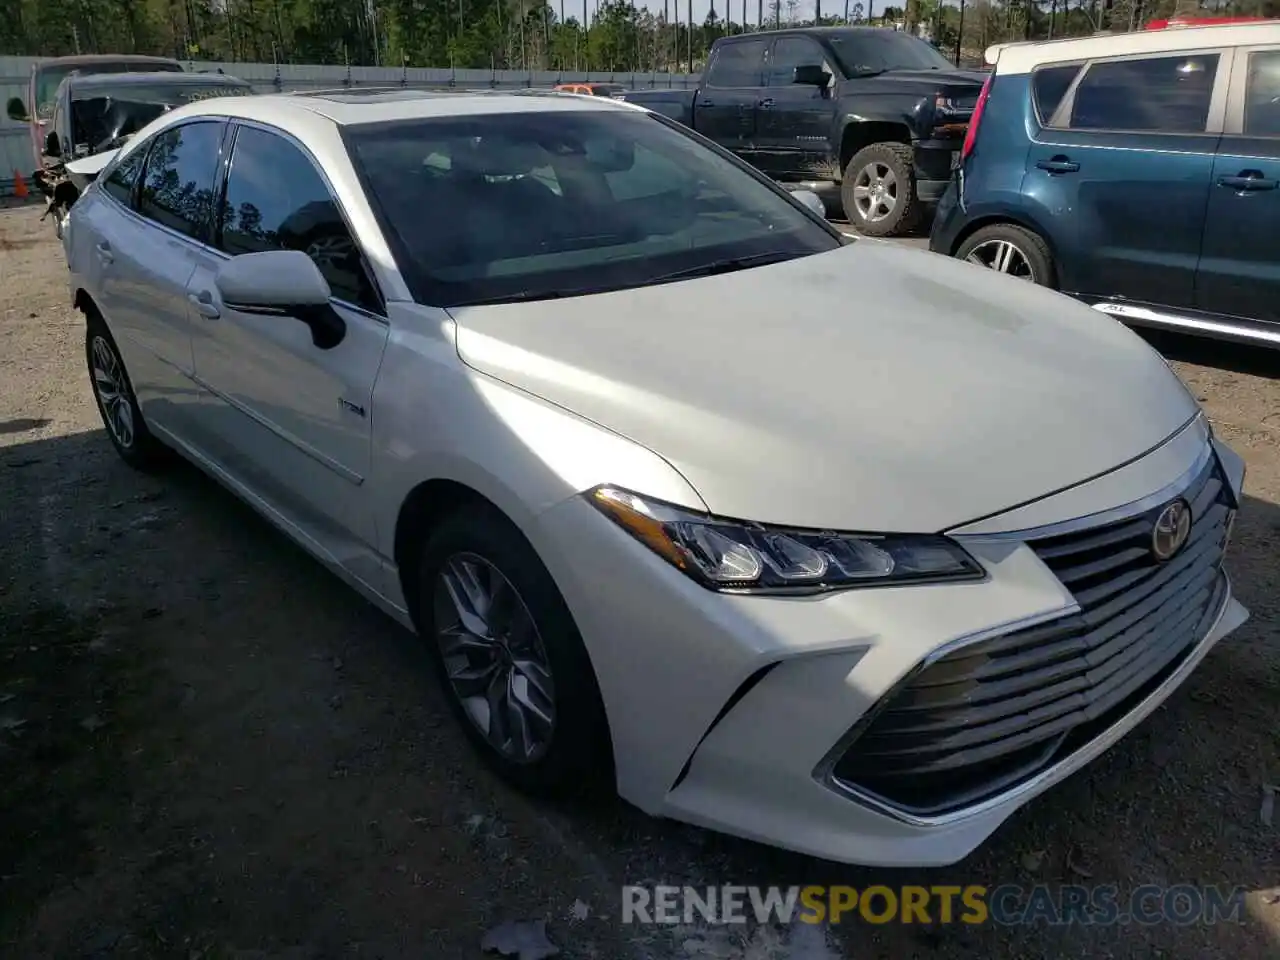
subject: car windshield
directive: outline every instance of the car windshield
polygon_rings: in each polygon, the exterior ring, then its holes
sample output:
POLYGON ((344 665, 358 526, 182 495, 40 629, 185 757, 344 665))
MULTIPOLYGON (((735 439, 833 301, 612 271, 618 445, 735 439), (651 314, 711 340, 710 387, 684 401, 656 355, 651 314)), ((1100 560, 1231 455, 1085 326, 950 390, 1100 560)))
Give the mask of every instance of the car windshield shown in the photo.
POLYGON ((844 71, 851 77, 897 70, 947 70, 955 68, 938 50, 926 41, 902 32, 887 29, 832 33, 828 38, 832 48, 844 71))
POLYGON ((509 300, 535 300, 633 287, 818 253, 840 247, 840 236, 762 178, 651 114, 618 110, 543 110, 348 126, 344 131, 353 159, 419 302, 444 307, 509 300))
POLYGON ((83 64, 76 66, 59 66, 37 67, 35 84, 38 116, 42 119, 51 118, 55 105, 57 89, 64 79, 74 72, 86 74, 103 74, 124 73, 136 71, 157 72, 178 72, 182 69, 178 64, 150 63, 142 65, 135 61, 99 61, 89 64, 83 64))
POLYGON ((231 81, 167 83, 158 79, 155 83, 132 83, 92 84, 83 89, 73 90, 71 122, 74 150, 79 155, 96 153, 116 147, 123 139, 135 133, 158 116, 178 106, 215 97, 249 95, 254 91, 248 83, 231 81))

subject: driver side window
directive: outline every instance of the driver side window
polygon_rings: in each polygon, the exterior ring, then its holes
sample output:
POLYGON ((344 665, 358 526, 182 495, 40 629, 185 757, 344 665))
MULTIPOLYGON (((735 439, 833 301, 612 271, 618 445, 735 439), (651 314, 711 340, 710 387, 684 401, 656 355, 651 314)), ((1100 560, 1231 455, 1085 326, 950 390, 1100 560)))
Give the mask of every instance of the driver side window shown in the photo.
POLYGON ((310 159, 296 146, 282 136, 255 127, 242 126, 237 133, 221 209, 218 248, 232 255, 279 249, 301 250, 312 258, 329 284, 334 297, 377 314, 384 312, 360 252, 342 217, 337 203, 310 159))

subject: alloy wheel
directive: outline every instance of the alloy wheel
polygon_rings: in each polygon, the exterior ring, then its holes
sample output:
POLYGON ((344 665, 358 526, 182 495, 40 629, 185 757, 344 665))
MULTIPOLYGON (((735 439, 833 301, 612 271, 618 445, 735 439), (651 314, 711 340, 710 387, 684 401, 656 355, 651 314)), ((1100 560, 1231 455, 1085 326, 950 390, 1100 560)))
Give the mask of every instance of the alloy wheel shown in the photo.
POLYGON ((1025 254, 1014 244, 1006 240, 992 239, 980 243, 971 250, 964 259, 969 262, 1028 281, 1036 282, 1035 272, 1025 254))
POLYGON ((432 600, 436 635, 449 684, 468 718, 493 749, 505 758, 520 764, 534 763, 547 752, 555 727, 555 695, 551 667, 535 622, 518 591, 496 566, 474 553, 450 555, 437 576, 432 600))
POLYGON ((125 380, 123 364, 111 343, 101 335, 93 337, 91 346, 94 389, 103 411, 105 424, 120 447, 126 450, 132 448, 135 440, 134 412, 125 380))
POLYGON ((854 203, 863 221, 874 223, 882 221, 892 215, 898 204, 898 181, 892 169, 888 164, 878 161, 873 161, 862 168, 855 179, 853 191, 854 203))

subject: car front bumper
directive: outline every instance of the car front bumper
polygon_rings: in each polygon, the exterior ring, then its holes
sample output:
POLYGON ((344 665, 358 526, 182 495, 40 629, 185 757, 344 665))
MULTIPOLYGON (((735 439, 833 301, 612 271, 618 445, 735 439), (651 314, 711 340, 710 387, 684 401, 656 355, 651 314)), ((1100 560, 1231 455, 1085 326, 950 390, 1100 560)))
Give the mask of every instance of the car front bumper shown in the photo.
POLYGON ((952 532, 988 570, 984 582, 852 590, 815 597, 780 598, 710 593, 687 579, 579 499, 561 504, 541 516, 535 543, 567 599, 591 656, 609 717, 619 793, 645 811, 832 860, 873 865, 912 866, 952 864, 966 856, 1020 806, 1092 760, 1137 724, 1177 688, 1215 643, 1248 618, 1216 566, 1214 609, 1171 667, 1123 704, 1104 728, 1063 756, 978 800, 938 814, 922 814, 841 782, 834 768, 862 723, 870 722, 924 663, 952 650, 1078 614, 1081 605, 1023 535, 1027 520, 1043 531, 1083 517, 1114 518, 1117 504, 1151 507, 1152 496, 1175 497, 1174 486, 1209 462, 1237 503, 1243 471, 1238 457, 1211 439, 1200 420, 1155 451, 1109 475, 1010 513, 952 532))

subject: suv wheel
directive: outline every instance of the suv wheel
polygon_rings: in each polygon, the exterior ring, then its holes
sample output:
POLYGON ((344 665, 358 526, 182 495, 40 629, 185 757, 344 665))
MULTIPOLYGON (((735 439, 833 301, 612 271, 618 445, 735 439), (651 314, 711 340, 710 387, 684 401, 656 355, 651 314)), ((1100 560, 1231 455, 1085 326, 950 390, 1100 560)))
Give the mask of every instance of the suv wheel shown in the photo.
POLYGON ((513 785, 532 793, 559 794, 582 789, 610 770, 605 713, 589 657, 571 615, 552 578, 526 540, 495 508, 478 504, 463 509, 439 525, 427 539, 419 566, 417 621, 442 680, 449 707, 486 762, 513 785))
POLYGON ((1052 256, 1046 242, 1036 233, 1020 226, 1004 223, 981 228, 968 237, 957 249, 954 256, 959 259, 1047 287, 1055 287, 1055 274, 1052 256))
POLYGON ((911 232, 921 220, 922 208, 916 193, 912 147, 897 143, 877 143, 864 148, 852 157, 844 172, 841 187, 842 206, 849 221, 860 233, 875 237, 899 236, 911 232))

